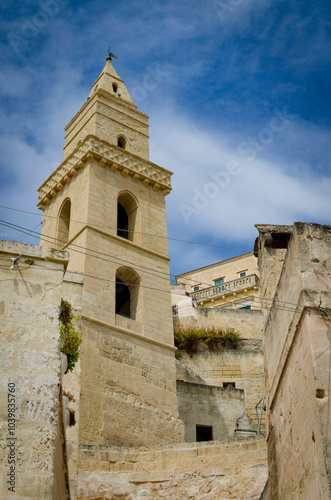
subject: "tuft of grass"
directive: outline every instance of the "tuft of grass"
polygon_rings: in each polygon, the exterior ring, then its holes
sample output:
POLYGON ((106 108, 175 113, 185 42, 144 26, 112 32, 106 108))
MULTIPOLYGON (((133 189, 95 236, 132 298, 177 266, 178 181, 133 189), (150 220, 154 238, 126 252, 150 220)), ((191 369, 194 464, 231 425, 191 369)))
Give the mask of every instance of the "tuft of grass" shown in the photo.
POLYGON ((194 327, 179 327, 174 329, 174 339, 177 350, 175 354, 176 359, 180 359, 182 356, 182 352, 187 352, 191 357, 198 351, 199 346, 206 345, 210 350, 221 351, 228 349, 238 349, 240 345, 240 337, 239 333, 230 328, 223 330, 215 327, 206 329, 194 327))

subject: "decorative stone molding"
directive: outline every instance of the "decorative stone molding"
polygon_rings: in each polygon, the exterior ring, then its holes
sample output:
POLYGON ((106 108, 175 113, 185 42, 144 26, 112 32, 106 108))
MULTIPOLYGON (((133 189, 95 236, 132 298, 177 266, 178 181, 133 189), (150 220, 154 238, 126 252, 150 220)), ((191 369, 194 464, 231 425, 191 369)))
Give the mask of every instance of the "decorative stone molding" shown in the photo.
POLYGON ((136 156, 115 146, 100 140, 93 136, 89 135, 78 147, 70 157, 60 165, 42 185, 38 188, 39 194, 38 207, 43 210, 57 196, 58 192, 62 190, 65 185, 70 183, 72 179, 79 171, 85 167, 86 162, 91 162, 97 160, 103 168, 109 167, 112 172, 120 171, 123 176, 131 176, 135 182, 141 181, 146 188, 150 187, 155 191, 161 191, 165 197, 171 190, 171 172, 157 165, 136 156))

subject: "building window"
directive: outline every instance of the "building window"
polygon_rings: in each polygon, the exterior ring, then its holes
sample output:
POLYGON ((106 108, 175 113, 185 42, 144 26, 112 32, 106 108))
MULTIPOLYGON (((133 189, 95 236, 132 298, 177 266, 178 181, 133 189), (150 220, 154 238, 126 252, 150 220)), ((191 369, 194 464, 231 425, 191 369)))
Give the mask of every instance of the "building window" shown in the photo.
POLYGON ((247 306, 245 306, 237 308, 242 310, 245 309, 250 310, 252 306, 250 305, 245 305, 247 306))
POLYGON ((134 241, 134 233, 136 226, 138 207, 137 203, 134 197, 130 193, 124 192, 126 193, 122 193, 118 196, 117 213, 117 235, 130 241, 134 241))
POLYGON ((116 83, 112 83, 112 88, 114 92, 117 92, 118 88, 118 85, 116 83))
POLYGON ((135 320, 139 315, 140 308, 139 303, 139 298, 140 278, 131 268, 122 267, 117 270, 116 274, 115 307, 115 311, 118 315, 135 320))
POLYGON ((246 271, 242 271, 238 273, 239 277, 239 278, 243 278, 246 277, 246 271))
POLYGON ((119 136, 117 140, 117 144, 119 148, 125 149, 126 147, 126 140, 123 136, 119 136))
POLYGON ((197 442, 206 441, 212 441, 213 439, 213 433, 212 426, 196 425, 196 440, 197 442))
POLYGON ((224 283, 224 277, 214 280, 214 285, 216 286, 224 283))
POLYGON ((197 285, 193 286, 193 291, 196 292, 200 290, 200 285, 197 285))
POLYGON ((68 197, 63 203, 59 213, 58 220, 57 243, 59 247, 63 247, 69 240, 70 219, 71 209, 71 202, 68 197))

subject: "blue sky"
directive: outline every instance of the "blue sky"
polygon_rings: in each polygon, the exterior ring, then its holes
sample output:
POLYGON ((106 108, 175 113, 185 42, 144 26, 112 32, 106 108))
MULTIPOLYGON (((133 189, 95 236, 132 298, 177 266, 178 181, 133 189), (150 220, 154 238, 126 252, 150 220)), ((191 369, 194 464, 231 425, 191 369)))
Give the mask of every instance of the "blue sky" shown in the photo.
MULTIPOLYGON (((0 112, 1 136, 0 205, 36 212, 37 188, 61 162, 65 126, 86 99, 92 85, 103 68, 108 45, 119 58, 114 64, 140 110, 150 115, 150 160, 173 171, 173 192, 167 197, 168 233, 170 237, 251 251, 257 233, 254 223, 289 224, 296 220, 330 223, 331 189, 330 151, 331 135, 331 6, 324 0, 241 0, 137 2, 48 0, 41 2, 24 2, 8 0, 3 8, 1 32, 0 112)), ((239 254, 238 251, 169 241, 171 272, 176 274, 239 254)), ((0 218, 31 229, 37 226, 41 218, 1 209, 0 218)), ((21 240, 25 236, 0 225, 0 238, 21 240)), ((33 238, 27 237, 26 242, 37 243, 33 238)))

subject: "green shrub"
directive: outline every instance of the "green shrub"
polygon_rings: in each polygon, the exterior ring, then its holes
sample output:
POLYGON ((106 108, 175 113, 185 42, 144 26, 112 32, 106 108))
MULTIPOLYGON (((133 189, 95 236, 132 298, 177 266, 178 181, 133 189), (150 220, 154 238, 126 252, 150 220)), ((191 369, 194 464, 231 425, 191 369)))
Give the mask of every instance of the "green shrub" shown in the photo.
POLYGON ((224 330, 215 328, 203 329, 204 328, 189 327, 183 328, 179 327, 174 329, 174 335, 175 345, 177 348, 175 355, 177 359, 181 359, 183 351, 189 353, 191 356, 198 351, 199 346, 203 345, 207 346, 210 350, 216 350, 221 351, 227 349, 237 349, 240 344, 240 335, 232 329, 228 329, 224 330))
MULTIPOLYGON (((63 299, 61 299, 61 305, 60 314, 59 318, 61 323, 60 330, 60 336, 63 341, 61 352, 67 356, 68 364, 66 372, 73 371, 75 364, 79 358, 79 354, 84 352, 80 350, 80 345, 82 342, 79 332, 75 328, 72 323, 73 318, 72 309, 71 305, 63 299)), ((79 315, 75 320, 76 323, 79 319, 79 315)))

